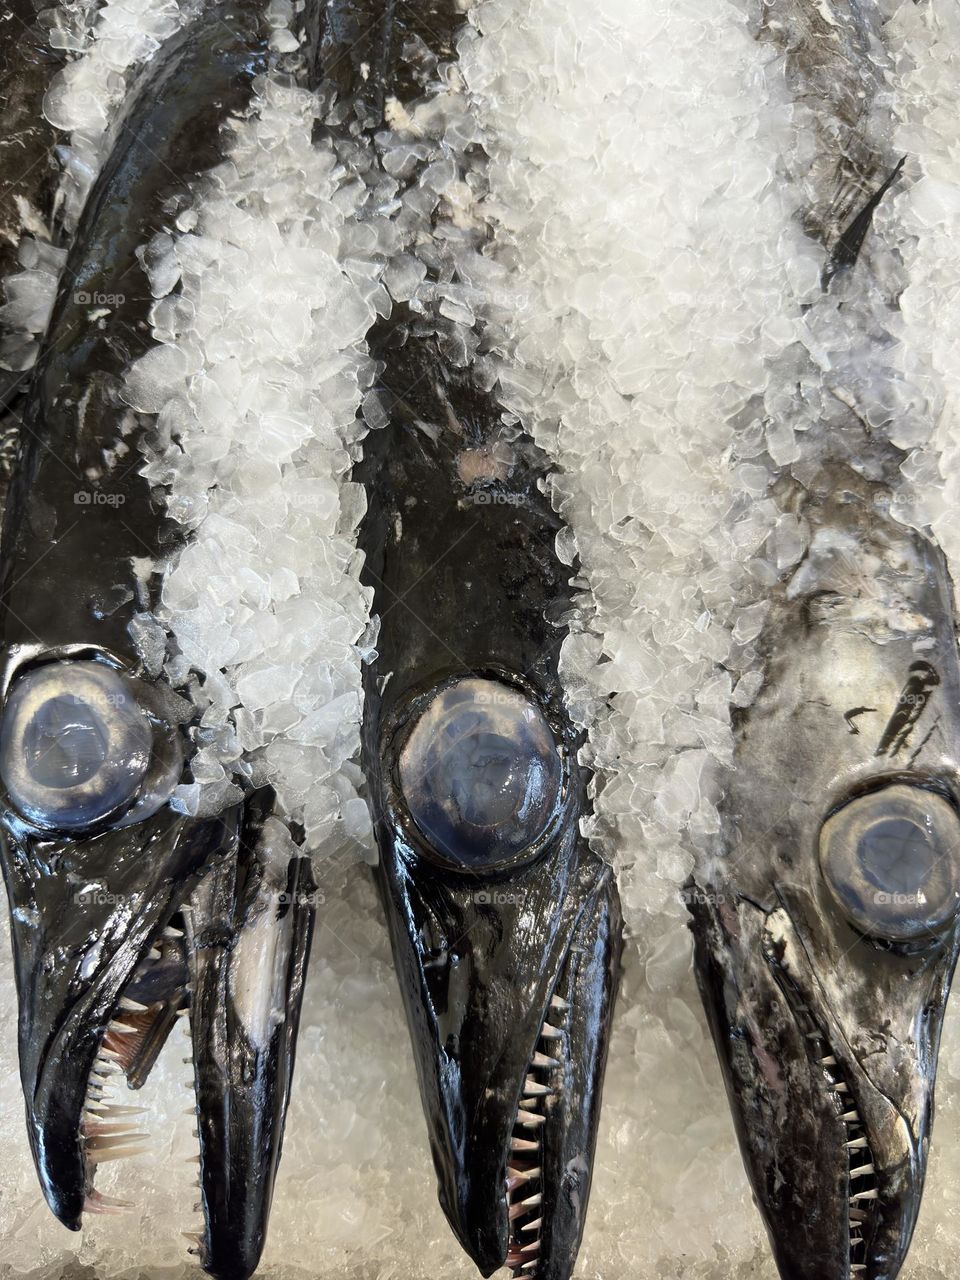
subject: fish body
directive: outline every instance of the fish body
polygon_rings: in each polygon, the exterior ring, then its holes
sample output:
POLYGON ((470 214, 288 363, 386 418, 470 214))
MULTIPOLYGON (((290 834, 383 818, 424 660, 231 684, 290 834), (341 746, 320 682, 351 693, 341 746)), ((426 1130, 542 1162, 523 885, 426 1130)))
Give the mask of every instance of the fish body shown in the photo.
POLYGON ((272 793, 262 789, 217 817, 192 818, 168 804, 187 757, 184 727, 193 709, 165 684, 160 657, 142 646, 143 617, 155 604, 164 560, 178 546, 173 526, 140 471, 150 420, 135 413, 124 398, 124 374, 150 347, 151 294, 139 255, 171 227, 194 182, 220 160, 228 119, 250 107, 255 77, 267 70, 269 33, 257 7, 239 2, 213 5, 159 50, 120 124, 114 146, 86 204, 32 382, 0 551, 0 827, 19 999, 19 1049, 28 1131, 40 1182, 51 1209, 67 1227, 78 1230, 83 1214, 112 1208, 94 1185, 97 1164, 140 1148, 110 1090, 117 1074, 135 1087, 143 1081, 177 1016, 190 1012, 196 1092, 202 1220, 194 1249, 211 1275, 235 1280, 254 1271, 262 1248, 282 1134, 313 913, 309 865, 272 814, 272 793))
MULTIPOLYGON (((506 1264, 517 1274, 560 1280, 571 1274, 584 1224, 621 946, 621 909, 611 871, 579 835, 588 778, 576 755, 583 738, 566 711, 557 665, 572 606, 571 571, 554 550, 562 524, 548 500, 548 460, 527 436, 504 420, 494 394, 470 363, 470 336, 435 310, 398 303, 368 336, 384 423, 368 434, 353 477, 364 485, 368 507, 358 538, 379 624, 376 658, 364 672, 363 764, 370 790, 380 855, 379 881, 410 1032, 443 1208, 456 1235, 485 1275, 506 1264)), ((357 125, 352 134, 378 142, 383 104, 400 127, 447 84, 446 62, 462 18, 455 5, 435 5, 416 31, 379 28, 380 51, 364 48, 356 67, 388 67, 405 58, 405 75, 372 90, 365 71, 351 98, 342 82, 335 93, 357 125), (411 50, 420 71, 410 75, 411 50)), ((321 33, 320 52, 329 59, 340 35, 332 24, 321 33)), ((483 232, 462 225, 458 232, 481 252, 483 232)), ((419 172, 404 173, 400 186, 416 192, 419 172)), ((443 220, 444 204, 435 197, 427 219, 443 220)), ((437 281, 442 268, 427 265, 426 280, 437 281)))
POLYGON ((827 252, 821 298, 808 309, 807 323, 840 318, 855 355, 815 371, 832 406, 810 423, 806 457, 770 489, 784 512, 810 533, 805 556, 771 590, 759 644, 765 680, 753 704, 734 713, 734 764, 721 775, 721 831, 716 847, 699 865, 689 895, 698 984, 721 1063, 744 1161, 784 1280, 893 1280, 903 1264, 917 1218, 929 1146, 940 1029, 960 943, 960 756, 959 681, 953 587, 944 557, 932 537, 895 519, 902 453, 856 404, 894 376, 869 318, 878 298, 895 307, 868 236, 877 205, 903 170, 886 145, 882 21, 877 5, 788 2, 765 7, 761 34, 781 47, 802 133, 813 142, 786 159, 804 199, 800 220, 827 252))

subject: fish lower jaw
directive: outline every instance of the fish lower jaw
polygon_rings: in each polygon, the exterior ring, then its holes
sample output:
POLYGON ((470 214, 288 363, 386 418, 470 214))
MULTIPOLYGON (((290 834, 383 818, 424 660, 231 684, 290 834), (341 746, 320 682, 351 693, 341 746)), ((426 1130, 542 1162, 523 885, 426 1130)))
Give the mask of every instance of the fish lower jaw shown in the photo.
POLYGON ((505 1265, 515 1276, 535 1280, 539 1270, 541 1238, 545 1209, 541 1187, 542 1131, 549 1118, 547 1109, 549 1102, 559 1092, 561 1059, 556 1055, 564 1050, 567 1037, 565 1026, 570 1006, 562 997, 554 993, 541 1030, 537 1047, 528 1065, 512 1135, 507 1169, 506 1196, 510 1234, 505 1265))

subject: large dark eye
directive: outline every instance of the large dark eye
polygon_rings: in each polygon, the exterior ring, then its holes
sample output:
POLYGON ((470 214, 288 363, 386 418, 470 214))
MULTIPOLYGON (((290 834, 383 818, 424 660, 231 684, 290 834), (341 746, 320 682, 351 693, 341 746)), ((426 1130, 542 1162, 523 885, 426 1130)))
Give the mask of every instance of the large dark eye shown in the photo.
POLYGON ((164 728, 136 696, 138 682, 95 661, 61 661, 35 668, 13 682, 0 723, 0 776, 13 804, 25 818, 45 829, 76 830, 113 818, 144 817, 167 798, 179 775, 183 757, 173 745, 174 733, 164 728))
POLYGON ((518 690, 492 679, 463 678, 440 690, 417 719, 399 757, 399 778, 404 800, 415 823, 432 848, 452 864, 465 869, 486 868, 513 861, 525 851, 534 849, 554 823, 560 804, 563 776, 561 759, 549 725, 540 709, 518 690))
POLYGON ((822 828, 820 840, 821 868, 831 893, 854 925, 866 934, 894 941, 911 941, 942 929, 955 915, 960 905, 960 819, 952 806, 939 795, 921 788, 896 784, 859 797, 830 817, 822 828))

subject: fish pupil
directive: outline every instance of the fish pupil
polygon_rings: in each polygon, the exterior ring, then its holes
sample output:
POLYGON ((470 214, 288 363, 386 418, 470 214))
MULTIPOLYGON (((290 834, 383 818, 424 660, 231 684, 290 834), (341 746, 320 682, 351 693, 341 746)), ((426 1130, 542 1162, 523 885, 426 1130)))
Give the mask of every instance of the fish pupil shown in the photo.
POLYGON ((858 841, 857 856, 865 877, 878 889, 890 893, 912 893, 928 881, 937 855, 924 829, 906 818, 886 818, 873 824, 865 830, 858 841))
POLYGON ((24 738, 24 750, 27 766, 37 782, 46 787, 61 789, 85 783, 96 774, 107 758, 108 746, 107 736, 95 713, 82 700, 69 696, 58 696, 50 699, 38 710, 26 728, 24 738))

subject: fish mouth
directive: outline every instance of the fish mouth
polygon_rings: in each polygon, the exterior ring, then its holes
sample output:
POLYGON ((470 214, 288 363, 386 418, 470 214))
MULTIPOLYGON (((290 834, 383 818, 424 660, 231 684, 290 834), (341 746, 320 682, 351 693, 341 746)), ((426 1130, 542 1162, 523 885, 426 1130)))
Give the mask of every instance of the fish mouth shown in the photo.
POLYGON ((919 1209, 925 1172, 941 1022, 956 953, 955 942, 924 953, 875 948, 866 938, 849 937, 837 920, 828 923, 826 945, 818 950, 809 923, 829 918, 827 905, 795 886, 778 885, 770 908, 694 886, 687 899, 694 922, 696 975, 718 1051, 744 1160, 781 1275, 792 1280, 893 1280, 906 1257, 919 1209), (856 980, 862 954, 849 963, 832 939, 850 949, 875 949, 872 992, 856 980))
POLYGON ((509 1237, 504 1263, 516 1276, 544 1280, 560 1280, 571 1274, 582 1235, 591 1180, 614 985, 619 965, 619 905, 611 892, 612 879, 608 879, 584 909, 544 1016, 537 1043, 524 1076, 506 1159, 506 1203, 509 1237))
POLYGON ((100 1164, 150 1150, 149 1137, 136 1128, 141 1109, 119 1103, 115 1086, 141 1087, 177 1020, 189 1016, 195 1081, 201 1228, 185 1234, 204 1268, 219 1280, 249 1276, 260 1260, 280 1146, 312 920, 312 883, 305 858, 293 857, 271 828, 270 794, 256 793, 245 805, 207 822, 162 811, 140 825, 107 831, 83 841, 39 839, 7 811, 2 826, 19 1002, 19 1050, 29 1138, 41 1187, 51 1211, 68 1229, 80 1230, 84 1213, 121 1213, 131 1202, 103 1195, 94 1185, 100 1164))
POLYGON ((620 906, 610 868, 584 849, 576 865, 568 865, 576 833, 569 832, 549 861, 502 885, 409 876, 403 857, 383 859, 388 923, 409 1024, 442 1207, 458 1240, 486 1277, 505 1265, 517 1275, 545 1280, 565 1280, 572 1272, 583 1228, 589 1194, 610 1025, 620 965, 620 906))

